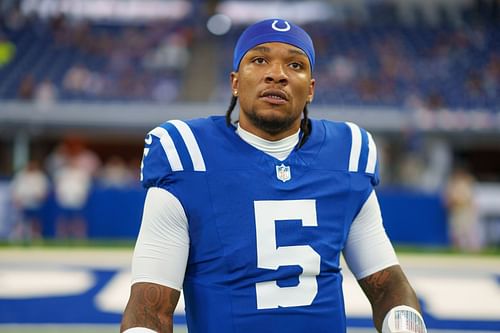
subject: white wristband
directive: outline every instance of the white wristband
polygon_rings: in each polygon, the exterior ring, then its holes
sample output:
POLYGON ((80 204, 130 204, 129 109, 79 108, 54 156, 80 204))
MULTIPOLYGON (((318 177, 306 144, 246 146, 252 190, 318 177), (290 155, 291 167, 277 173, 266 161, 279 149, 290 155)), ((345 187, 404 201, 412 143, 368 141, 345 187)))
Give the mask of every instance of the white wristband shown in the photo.
POLYGON ((124 331, 123 333, 157 333, 157 332, 148 328, 142 327, 132 327, 134 328, 130 328, 124 331))
POLYGON ((423 319, 419 312, 413 308, 405 305, 401 305, 393 308, 387 313, 384 319, 382 329, 382 333, 428 333, 423 319))

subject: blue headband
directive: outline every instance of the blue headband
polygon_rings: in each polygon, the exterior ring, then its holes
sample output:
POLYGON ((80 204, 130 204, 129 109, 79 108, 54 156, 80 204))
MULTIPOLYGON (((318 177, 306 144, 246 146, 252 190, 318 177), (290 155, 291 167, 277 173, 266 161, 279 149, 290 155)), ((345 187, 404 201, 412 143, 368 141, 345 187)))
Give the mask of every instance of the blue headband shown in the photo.
POLYGON ((233 70, 238 71, 241 60, 249 50, 260 44, 272 42, 279 42, 292 45, 304 51, 308 58, 311 66, 311 71, 314 67, 315 59, 315 55, 313 43, 309 35, 300 27, 288 21, 280 19, 268 19, 256 23, 248 27, 239 38, 234 51, 233 64, 233 70))

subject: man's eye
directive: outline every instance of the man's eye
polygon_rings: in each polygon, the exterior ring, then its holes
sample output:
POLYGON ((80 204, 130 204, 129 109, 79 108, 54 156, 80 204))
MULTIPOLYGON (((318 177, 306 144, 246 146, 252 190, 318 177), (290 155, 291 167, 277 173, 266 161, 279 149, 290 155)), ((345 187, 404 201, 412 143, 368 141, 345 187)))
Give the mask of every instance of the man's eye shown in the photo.
POLYGON ((263 64, 265 63, 265 59, 260 57, 256 58, 253 60, 254 63, 259 64, 263 64))
POLYGON ((293 64, 292 62, 289 66, 293 69, 302 69, 303 67, 303 65, 299 63, 295 62, 293 64))

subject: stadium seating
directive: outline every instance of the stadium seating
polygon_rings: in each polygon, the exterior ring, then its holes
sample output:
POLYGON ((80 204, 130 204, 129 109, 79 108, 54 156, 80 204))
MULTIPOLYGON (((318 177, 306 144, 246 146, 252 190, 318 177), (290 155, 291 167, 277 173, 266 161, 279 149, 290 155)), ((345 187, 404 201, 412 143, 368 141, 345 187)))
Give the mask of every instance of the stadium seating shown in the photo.
MULTIPOLYGON (((305 26, 314 39, 317 50, 317 64, 315 75, 317 82, 316 103, 322 105, 388 107, 403 109, 422 107, 430 109, 479 109, 497 111, 500 99, 500 24, 494 20, 463 12, 463 26, 454 26, 443 17, 441 24, 433 26, 423 23, 408 25, 398 22, 390 8, 374 4, 369 7, 371 20, 367 22, 314 22, 305 26)), ((11 29, 0 23, 0 34, 16 46, 16 52, 12 61, 0 69, 0 99, 32 99, 42 81, 53 87, 58 100, 111 101, 182 101, 181 89, 191 89, 183 85, 189 60, 207 55, 192 53, 194 24, 189 22, 158 22, 139 25, 82 22, 76 23, 60 17, 45 21, 35 18, 28 19, 19 29, 11 29)), ((243 26, 234 26, 227 35, 215 39, 218 64, 217 84, 209 85, 213 102, 228 101, 228 78, 232 54, 223 50, 231 50, 243 26)))
MULTIPOLYGON (((420 26, 405 26, 398 24, 379 26, 349 24, 335 25, 327 22, 311 24, 305 27, 312 35, 317 48, 317 56, 315 72, 316 84, 316 103, 340 106, 378 106, 405 109, 420 106, 432 109, 446 108, 453 109, 484 109, 497 111, 500 98, 500 43, 498 39, 500 32, 500 25, 465 26, 461 28, 420 26)), ((221 58, 219 80, 221 85, 227 86, 227 72, 231 70, 229 56, 221 58)), ((238 31, 224 41, 222 49, 229 48, 234 44, 238 31)), ((221 93, 213 98, 223 100, 227 99, 226 89, 220 89, 221 93)))
POLYGON ((0 68, 0 99, 15 99, 28 100, 33 99, 37 88, 44 81, 54 86, 57 100, 111 101, 126 100, 153 101, 159 99, 175 100, 182 82, 182 71, 186 57, 180 56, 178 61, 172 58, 186 52, 190 42, 189 27, 180 22, 157 22, 145 25, 93 23, 85 22, 73 23, 61 17, 46 21, 34 18, 14 30, 0 24, 0 35, 15 45, 15 56, 8 64, 0 68))

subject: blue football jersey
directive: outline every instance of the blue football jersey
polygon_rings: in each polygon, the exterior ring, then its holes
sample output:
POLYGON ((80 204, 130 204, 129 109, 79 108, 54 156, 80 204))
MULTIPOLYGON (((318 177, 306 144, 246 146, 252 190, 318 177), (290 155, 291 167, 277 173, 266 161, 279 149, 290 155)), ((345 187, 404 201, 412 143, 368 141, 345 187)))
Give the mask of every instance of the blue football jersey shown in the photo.
POLYGON ((378 171, 376 149, 370 134, 352 123, 311 120, 311 135, 300 149, 294 149, 287 159, 280 161, 243 141, 235 131, 235 127, 226 125, 224 116, 186 121, 170 121, 151 131, 147 137, 142 170, 142 182, 145 187, 161 187, 176 195, 184 208, 189 224, 190 249, 183 287, 188 328, 190 333, 264 333, 345 332, 346 326, 340 258, 351 224, 378 180, 378 171))

